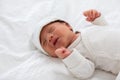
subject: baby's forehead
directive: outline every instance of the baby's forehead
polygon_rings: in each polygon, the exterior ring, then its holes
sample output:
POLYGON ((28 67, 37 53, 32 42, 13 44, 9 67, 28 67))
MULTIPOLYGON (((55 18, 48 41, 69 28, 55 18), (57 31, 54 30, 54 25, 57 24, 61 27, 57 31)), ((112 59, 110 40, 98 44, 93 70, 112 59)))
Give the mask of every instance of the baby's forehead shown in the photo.
POLYGON ((50 29, 48 28, 51 27, 53 24, 58 23, 67 23, 67 22, 60 20, 56 20, 54 21, 53 21, 49 23, 44 26, 43 26, 42 30, 46 29, 50 29))
POLYGON ((58 23, 56 22, 51 22, 49 23, 44 26, 43 27, 41 31, 41 32, 45 30, 48 30, 50 26, 51 27, 54 23, 58 23))
MULTIPOLYGON (((40 42, 42 38, 45 37, 44 34, 45 32, 49 32, 48 31, 53 23, 54 22, 51 22, 49 23, 44 26, 43 27, 40 33, 40 42)), ((54 23, 56 23, 55 21, 54 23)))
POLYGON ((60 20, 57 20, 53 21, 43 26, 43 27, 40 33, 40 41, 42 38, 41 36, 44 36, 44 33, 49 31, 49 30, 54 24, 58 23, 62 24, 63 23, 67 23, 67 22, 60 20))

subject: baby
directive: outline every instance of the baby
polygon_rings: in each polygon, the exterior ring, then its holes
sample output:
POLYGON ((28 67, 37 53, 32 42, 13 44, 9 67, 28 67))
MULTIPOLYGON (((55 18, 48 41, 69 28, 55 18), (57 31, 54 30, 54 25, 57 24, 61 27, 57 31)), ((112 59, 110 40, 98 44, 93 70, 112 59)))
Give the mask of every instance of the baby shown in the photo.
POLYGON ((86 18, 86 21, 93 23, 93 24, 86 28, 81 30, 78 32, 73 32, 73 30, 70 24, 69 24, 65 21, 61 19, 59 19, 55 17, 50 17, 45 19, 40 22, 40 27, 37 28, 33 35, 33 40, 32 40, 35 46, 39 49, 45 54, 53 57, 57 57, 61 59, 63 59, 62 60, 68 69, 72 74, 80 79, 85 79, 91 77, 94 72, 95 68, 101 69, 107 71, 109 71, 115 74, 118 74, 120 70, 120 36, 119 38, 120 33, 120 29, 116 29, 111 27, 105 26, 103 27, 104 24, 100 22, 102 21, 101 13, 97 11, 92 9, 92 10, 85 11, 83 14, 86 18))

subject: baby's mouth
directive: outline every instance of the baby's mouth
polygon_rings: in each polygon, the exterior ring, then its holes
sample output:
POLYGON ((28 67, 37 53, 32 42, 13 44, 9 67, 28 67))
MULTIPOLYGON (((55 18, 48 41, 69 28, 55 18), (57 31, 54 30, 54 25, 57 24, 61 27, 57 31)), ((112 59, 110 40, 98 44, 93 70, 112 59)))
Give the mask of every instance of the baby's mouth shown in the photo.
POLYGON ((55 46, 59 38, 56 38, 54 42, 53 43, 54 47, 55 46))

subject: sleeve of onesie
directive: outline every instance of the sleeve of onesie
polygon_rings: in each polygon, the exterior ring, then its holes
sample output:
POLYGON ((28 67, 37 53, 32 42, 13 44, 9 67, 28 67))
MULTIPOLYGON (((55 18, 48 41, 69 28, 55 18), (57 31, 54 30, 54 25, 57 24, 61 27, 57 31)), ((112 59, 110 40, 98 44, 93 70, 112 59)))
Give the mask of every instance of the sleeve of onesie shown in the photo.
POLYGON ((86 79, 92 76, 94 72, 95 68, 94 63, 84 57, 75 49, 73 49, 73 51, 69 56, 64 59, 63 60, 64 63, 70 72, 76 77, 80 79, 86 79))
POLYGON ((79 22, 78 22, 74 28, 75 30, 73 31, 76 31, 89 27, 94 24, 94 25, 105 26, 108 24, 105 18, 103 18, 105 17, 101 15, 101 16, 97 18, 92 22, 85 21, 87 20, 85 18, 83 19, 79 22))
POLYGON ((92 23, 93 24, 103 26, 107 25, 107 23, 104 17, 101 15, 101 16, 95 19, 92 23))

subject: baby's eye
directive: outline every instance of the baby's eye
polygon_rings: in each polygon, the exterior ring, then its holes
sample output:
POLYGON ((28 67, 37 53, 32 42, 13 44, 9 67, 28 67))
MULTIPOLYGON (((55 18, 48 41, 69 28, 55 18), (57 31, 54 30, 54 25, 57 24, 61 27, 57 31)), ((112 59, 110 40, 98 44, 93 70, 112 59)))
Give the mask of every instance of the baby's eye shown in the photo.
POLYGON ((53 27, 52 26, 49 30, 49 33, 53 32, 55 28, 53 27))
POLYGON ((46 40, 44 40, 43 43, 44 46, 46 44, 46 40))

